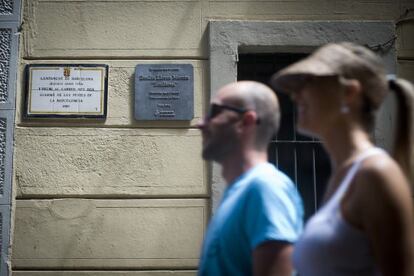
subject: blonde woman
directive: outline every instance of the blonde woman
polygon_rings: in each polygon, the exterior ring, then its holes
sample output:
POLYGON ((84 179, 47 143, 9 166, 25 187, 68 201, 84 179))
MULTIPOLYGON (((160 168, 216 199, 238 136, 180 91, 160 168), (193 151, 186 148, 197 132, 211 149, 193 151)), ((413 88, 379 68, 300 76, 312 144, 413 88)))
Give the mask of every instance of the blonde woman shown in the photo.
POLYGON ((414 234, 412 193, 407 180, 411 177, 412 127, 413 86, 404 80, 395 80, 387 81, 380 58, 367 48, 350 43, 338 43, 323 46, 310 56, 273 75, 272 84, 276 90, 290 94, 297 106, 298 118, 298 129, 321 139, 330 157, 333 169, 325 195, 325 203, 317 213, 308 221, 303 234, 296 244, 293 256, 294 266, 301 276, 312 275, 414 275, 414 234), (374 145, 370 138, 374 125, 375 114, 391 89, 396 93, 401 114, 400 120, 404 125, 395 140, 396 144, 393 157, 374 145))

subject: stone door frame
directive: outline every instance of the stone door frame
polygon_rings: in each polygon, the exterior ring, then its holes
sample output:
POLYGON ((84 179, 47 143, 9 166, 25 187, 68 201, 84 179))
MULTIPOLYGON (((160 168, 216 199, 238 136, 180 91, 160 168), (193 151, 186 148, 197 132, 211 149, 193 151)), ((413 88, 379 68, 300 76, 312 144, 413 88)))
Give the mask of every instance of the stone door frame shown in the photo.
MULTIPOLYGON (((209 26, 210 82, 210 98, 216 93, 217 89, 226 84, 237 80, 237 62, 239 53, 309 53, 318 47, 329 42, 350 41, 369 46, 384 45, 382 55, 388 72, 393 75, 396 71, 396 51, 393 43, 385 45, 387 41, 395 41, 395 24, 391 21, 272 21, 210 20, 209 26)), ((392 120, 394 107, 390 98, 386 102, 380 111, 378 121, 382 123, 377 125, 374 135, 376 142, 388 150, 391 143, 390 131, 393 127, 392 120)), ((212 211, 216 209, 221 197, 225 184, 222 178, 219 165, 212 163, 211 180, 212 211)))

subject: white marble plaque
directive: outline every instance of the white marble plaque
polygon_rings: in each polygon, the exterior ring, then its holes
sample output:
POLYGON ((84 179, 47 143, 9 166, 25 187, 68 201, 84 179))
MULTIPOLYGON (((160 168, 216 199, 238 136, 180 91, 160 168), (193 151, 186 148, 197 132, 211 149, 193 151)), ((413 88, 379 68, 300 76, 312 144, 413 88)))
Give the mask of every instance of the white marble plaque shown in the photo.
POLYGON ((106 117, 107 74, 107 65, 29 65, 27 68, 27 80, 26 113, 27 117, 106 117))

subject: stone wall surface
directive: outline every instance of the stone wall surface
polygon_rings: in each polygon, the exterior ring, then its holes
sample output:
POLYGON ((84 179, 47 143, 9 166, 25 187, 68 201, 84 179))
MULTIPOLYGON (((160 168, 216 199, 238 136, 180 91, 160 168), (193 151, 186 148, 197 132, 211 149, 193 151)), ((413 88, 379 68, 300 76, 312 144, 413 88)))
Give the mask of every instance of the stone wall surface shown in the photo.
MULTIPOLYGON (((239 0, 22 0, 23 25, 18 29, 13 27, 13 41, 20 34, 19 74, 17 78, 16 109, 14 136, 13 184, 14 190, 14 237, 12 247, 13 276, 43 275, 58 276, 109 275, 136 276, 195 275, 200 248, 211 207, 211 184, 219 174, 213 174, 210 166, 201 160, 201 136, 195 125, 202 118, 211 94, 210 82, 210 55, 212 51, 223 51, 223 55, 231 55, 236 67, 237 52, 209 48, 209 22, 213 20, 230 20, 304 22, 324 20, 341 21, 394 21, 397 36, 381 39, 383 44, 396 42, 399 74, 414 81, 414 23, 406 19, 413 16, 414 1, 410 0, 239 0), (25 82, 24 67, 29 64, 83 64, 108 64, 108 113, 106 119, 24 119, 25 82), (194 119, 189 121, 138 121, 134 119, 134 73, 136 64, 191 64, 194 69, 194 119)), ((233 73, 214 68, 223 80, 233 73)), ((248 30, 242 40, 251 41, 256 38, 248 30)), ((222 31, 219 39, 231 41, 232 36, 222 31)), ((292 29, 291 39, 299 34, 302 30, 292 29)), ((0 12, 9 13, 10 7, 6 6, 0 12)), ((278 35, 275 29, 270 35, 278 35)), ((349 35, 343 30, 343 38, 349 35)))
POLYGON ((194 270, 167 270, 161 271, 163 270, 151 271, 93 271, 89 270, 83 271, 61 271, 57 270, 53 271, 41 271, 30 270, 26 271, 17 271, 12 274, 15 276, 194 276, 198 273, 194 270))
POLYGON ((69 131, 64 128, 38 128, 16 128, 16 166, 15 170, 17 194, 18 198, 42 197, 83 196, 108 197, 167 196, 206 196, 208 192, 205 176, 205 166, 199 156, 201 149, 201 139, 198 131, 189 129, 155 130, 148 129, 74 128, 69 131))
POLYGON ((414 61, 410 60, 400 60, 398 66, 398 75, 403 78, 410 80, 413 82, 414 82, 414 61))
POLYGON ((125 267, 138 269, 159 268, 187 268, 196 266, 207 217, 207 202, 203 199, 161 199, 119 200, 63 199, 57 200, 33 200, 17 201, 16 208, 15 235, 13 253, 13 267, 18 268, 96 268, 120 268, 125 267))
MULTIPOLYGON (((347 1, 335 0, 298 1, 292 0, 288 1, 268 0, 264 1, 246 0, 237 2, 226 0, 165 0, 161 1, 141 0, 120 0, 108 1, 86 0, 69 1, 57 0, 52 1, 44 0, 25 1, 24 9, 24 58, 38 58, 63 57, 72 58, 109 57, 175 57, 179 59, 183 57, 195 57, 208 58, 208 50, 206 36, 206 28, 210 19, 271 20, 392 20, 398 21, 409 9, 414 8, 412 1, 406 0, 377 0, 371 1, 351 0, 347 1)), ((398 50, 401 57, 412 57, 414 49, 412 34, 414 22, 399 23, 398 50)))
POLYGON ((71 57, 84 57, 97 56, 101 57, 114 56, 128 57, 133 56, 200 56, 202 29, 201 5, 200 1, 128 1, 48 1, 36 0, 34 1, 26 1, 25 10, 25 15, 28 30, 25 34, 25 57, 44 57, 62 56, 71 57))

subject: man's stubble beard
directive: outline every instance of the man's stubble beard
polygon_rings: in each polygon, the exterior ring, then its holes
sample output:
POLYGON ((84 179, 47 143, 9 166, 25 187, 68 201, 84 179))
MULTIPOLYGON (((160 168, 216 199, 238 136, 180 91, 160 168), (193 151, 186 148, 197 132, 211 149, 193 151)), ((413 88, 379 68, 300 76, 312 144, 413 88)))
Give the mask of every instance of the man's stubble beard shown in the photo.
POLYGON ((212 161, 219 162, 223 160, 229 156, 233 154, 233 152, 237 149, 239 142, 235 135, 226 135, 226 137, 222 137, 221 139, 217 139, 212 141, 204 147, 203 146, 202 155, 203 159, 207 161, 212 161))

